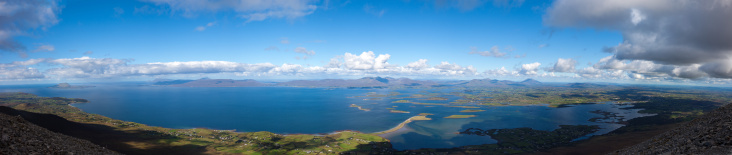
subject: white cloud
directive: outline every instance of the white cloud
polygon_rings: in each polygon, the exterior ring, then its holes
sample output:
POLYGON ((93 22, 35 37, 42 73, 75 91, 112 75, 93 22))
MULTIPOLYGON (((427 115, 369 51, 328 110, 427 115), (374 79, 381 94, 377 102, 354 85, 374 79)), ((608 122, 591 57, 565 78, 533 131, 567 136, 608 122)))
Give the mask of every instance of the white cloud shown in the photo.
POLYGON ((66 78, 97 78, 118 77, 129 76, 152 75, 181 74, 214 73, 224 73, 228 72, 233 73, 237 72, 241 73, 250 72, 267 72, 277 66, 268 63, 254 64, 248 64, 224 61, 199 61, 177 62, 161 62, 141 64, 127 64, 130 60, 125 60, 106 58, 102 59, 84 57, 80 58, 51 60, 47 62, 61 65, 64 67, 49 69, 46 74, 66 78))
MULTIPOLYGON (((477 47, 471 47, 471 52, 468 54, 478 54, 482 56, 491 57, 501 58, 507 56, 507 53, 501 52, 498 46, 493 46, 490 51, 482 51, 482 52, 477 49, 477 47)), ((512 47, 511 49, 513 49, 512 47)))
POLYGON ((281 39, 280 43, 284 44, 288 44, 291 42, 287 39, 289 38, 284 37, 282 38, 281 39))
POLYGON ((498 76, 504 76, 509 75, 512 73, 505 68, 506 67, 500 67, 502 68, 491 70, 487 70, 483 73, 487 75, 498 76))
POLYGON ((631 9, 631 22, 634 24, 632 25, 636 25, 646 18, 646 16, 641 13, 638 9, 631 9))
POLYGON ((20 79, 35 79, 46 78, 38 69, 27 67, 30 66, 45 62, 48 59, 30 59, 25 61, 15 61, 10 63, 6 63, 0 64, 0 80, 15 79, 15 80, 20 79))
POLYGON ((225 61, 198 61, 176 62, 161 62, 138 64, 131 64, 132 59, 94 58, 89 57, 54 59, 33 59, 8 63, 0 63, 0 80, 47 79, 61 79, 114 78, 167 75, 206 74, 213 74, 226 73, 241 76, 306 76, 321 77, 330 75, 349 76, 423 76, 427 75, 434 76, 475 76, 476 69, 472 66, 464 67, 455 63, 443 62, 433 67, 428 66, 426 59, 421 59, 406 66, 389 65, 388 61, 392 56, 388 54, 375 55, 371 50, 358 55, 347 53, 333 57, 328 65, 307 67, 299 64, 284 64, 279 66, 268 63, 251 64, 225 61), (29 67, 35 65, 47 66, 48 69, 40 70, 29 67))
POLYGON ((34 68, 27 68, 23 67, 13 68, 6 68, 0 67, 0 80, 4 80, 27 79, 38 79, 45 78, 45 76, 36 69, 34 68))
POLYGON ((276 67, 268 71, 268 73, 279 75, 285 74, 287 75, 296 74, 302 71, 303 69, 304 68, 300 65, 294 64, 283 64, 283 65, 276 67))
POLYGON ((378 56, 378 59, 372 51, 367 51, 369 52, 364 52, 360 55, 356 55, 349 53, 345 53, 343 57, 344 61, 344 66, 348 69, 358 70, 381 69, 385 67, 389 64, 385 61, 391 56, 389 54, 381 55, 378 56))
POLYGON ((418 61, 412 62, 406 65, 405 67, 408 68, 419 70, 419 69, 423 69, 429 67, 429 65, 427 63, 427 59, 419 59, 418 61))
POLYGON ((541 64, 538 62, 533 62, 535 63, 523 64, 522 64, 520 69, 518 73, 522 75, 536 75, 538 73, 538 69, 541 64))
POLYGON ((463 67, 457 64, 452 64, 448 62, 444 62, 444 61, 439 64, 440 65, 436 65, 433 67, 438 69, 445 70, 459 70, 463 67))
POLYGON ((342 66, 342 62, 343 56, 338 56, 331 58, 329 62, 326 66, 323 67, 327 68, 338 68, 342 66))
POLYGON ((573 59, 570 58, 566 59, 559 58, 553 67, 547 71, 556 72, 573 72, 575 71, 575 67, 577 63, 577 61, 573 59))
POLYGON ((260 21, 271 18, 283 18, 291 20, 305 16, 314 13, 317 8, 315 0, 269 0, 265 1, 257 0, 143 0, 145 1, 152 2, 158 5, 164 5, 170 7, 172 13, 178 12, 182 12, 183 16, 192 17, 197 16, 199 13, 232 11, 237 13, 239 17, 246 19, 246 22, 256 21, 260 21))
POLYGON ((39 58, 37 59, 31 59, 24 61, 16 61, 11 63, 12 65, 17 66, 29 66, 34 65, 47 61, 47 59, 39 58))

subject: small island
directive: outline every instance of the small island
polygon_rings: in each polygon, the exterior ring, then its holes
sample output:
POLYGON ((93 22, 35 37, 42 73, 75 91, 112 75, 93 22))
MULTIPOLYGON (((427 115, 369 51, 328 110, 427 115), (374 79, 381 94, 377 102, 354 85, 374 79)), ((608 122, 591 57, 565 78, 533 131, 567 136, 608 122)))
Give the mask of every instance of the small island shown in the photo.
POLYGON ((407 111, 397 110, 390 110, 391 113, 411 113, 407 111))
POLYGON ((68 89, 76 89, 87 88, 96 87, 94 86, 73 86, 67 83, 59 83, 59 84, 52 86, 51 86, 47 88, 51 88, 68 89))
POLYGON ((448 116, 443 118, 467 118, 476 117, 476 115, 452 115, 448 116))
POLYGON ((479 108, 481 107, 471 106, 445 106, 447 107, 451 107, 466 108, 479 108))
POLYGON ((430 97, 432 98, 422 99, 425 100, 448 100, 448 98, 442 97, 430 97))
POLYGON ((477 110, 467 109, 465 110, 459 111, 464 113, 477 112, 481 112, 486 110, 477 110))
POLYGON ((355 107, 359 109, 359 110, 366 111, 370 111, 370 109, 362 108, 362 107, 355 104, 351 104, 350 107, 355 107))

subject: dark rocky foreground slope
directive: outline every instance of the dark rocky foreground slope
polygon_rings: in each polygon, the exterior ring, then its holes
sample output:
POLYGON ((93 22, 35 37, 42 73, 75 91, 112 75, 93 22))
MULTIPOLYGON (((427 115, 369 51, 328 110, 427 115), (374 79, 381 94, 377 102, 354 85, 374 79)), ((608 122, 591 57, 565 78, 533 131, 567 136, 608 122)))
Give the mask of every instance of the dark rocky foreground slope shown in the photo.
POLYGON ((92 143, 86 140, 79 139, 50 131, 44 128, 40 127, 25 120, 19 116, 11 116, 0 113, 0 154, 10 155, 19 154, 120 154, 92 143))
POLYGON ((656 136, 641 143, 615 152, 612 154, 732 154, 732 103, 710 112, 674 129, 656 136))

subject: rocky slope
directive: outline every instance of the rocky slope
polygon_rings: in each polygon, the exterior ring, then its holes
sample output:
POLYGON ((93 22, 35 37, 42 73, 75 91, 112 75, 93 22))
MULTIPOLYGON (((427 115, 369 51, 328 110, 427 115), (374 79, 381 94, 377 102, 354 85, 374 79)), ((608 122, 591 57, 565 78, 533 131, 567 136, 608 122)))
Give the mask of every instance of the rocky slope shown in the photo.
POLYGON ((111 151, 88 141, 53 132, 33 124, 25 120, 19 116, 11 116, 0 113, 0 141, 0 154, 5 154, 9 155, 18 154, 119 154, 119 153, 111 151))
POLYGON ((615 152, 612 154, 732 154, 732 104, 728 104, 693 120, 677 128, 656 136, 639 144, 615 152))

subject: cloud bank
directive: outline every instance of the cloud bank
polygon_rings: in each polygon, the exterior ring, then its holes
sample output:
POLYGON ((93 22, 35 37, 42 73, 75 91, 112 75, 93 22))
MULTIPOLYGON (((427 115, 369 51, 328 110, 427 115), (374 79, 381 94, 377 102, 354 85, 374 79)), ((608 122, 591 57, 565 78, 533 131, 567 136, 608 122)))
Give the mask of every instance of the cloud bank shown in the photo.
POLYGON ((724 0, 707 0, 703 1, 689 0, 654 0, 636 1, 614 0, 559 0, 554 2, 545 15, 544 20, 545 25, 562 28, 566 27, 604 29, 622 32, 623 41, 617 45, 605 48, 604 51, 614 54, 603 59, 591 68, 583 69, 585 73, 595 69, 606 69, 610 71, 629 71, 632 78, 665 77, 693 79, 706 78, 732 78, 732 5, 732 1, 724 0))
POLYGON ((305 66, 297 64, 288 64, 276 65, 269 63, 259 63, 253 64, 224 61, 198 61, 176 62, 161 62, 138 64, 132 64, 130 59, 97 58, 88 57, 56 59, 33 59, 0 64, 0 80, 45 79, 91 78, 113 78, 168 75, 214 73, 229 73, 239 76, 319 76, 331 75, 354 76, 370 76, 374 75, 405 76, 427 75, 432 76, 472 76, 478 71, 472 66, 462 66, 454 63, 444 62, 434 66, 429 66, 426 59, 421 59, 404 66, 392 65, 387 62, 392 57, 388 54, 375 55, 371 50, 360 54, 344 53, 344 55, 335 56, 327 66, 305 66), (31 66, 52 66, 44 70, 35 69, 31 66))

